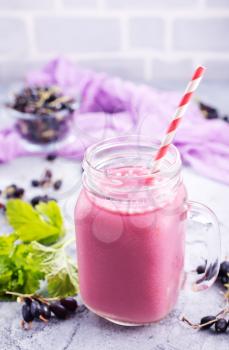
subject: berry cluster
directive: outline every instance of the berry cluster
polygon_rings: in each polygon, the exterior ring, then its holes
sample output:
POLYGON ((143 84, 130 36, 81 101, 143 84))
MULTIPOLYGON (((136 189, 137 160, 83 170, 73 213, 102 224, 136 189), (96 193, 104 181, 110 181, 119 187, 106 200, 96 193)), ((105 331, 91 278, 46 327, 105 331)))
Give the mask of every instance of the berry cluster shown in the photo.
MULTIPOLYGON (((220 267, 217 279, 221 282, 224 286, 229 283, 229 261, 223 261, 220 265, 220 267)), ((206 262, 207 264, 206 260, 204 265, 200 265, 196 268, 196 272, 199 274, 203 274, 205 271, 209 278, 210 276, 215 274, 215 272, 216 264, 210 265, 207 271, 206 271, 206 262)))
POLYGON ((21 324, 23 328, 28 329, 32 327, 32 322, 35 320, 40 320, 46 323, 50 320, 52 316, 55 316, 56 318, 64 320, 72 313, 75 312, 78 306, 76 299, 72 297, 61 298, 59 299, 56 298, 52 299, 44 298, 38 295, 21 295, 17 299, 18 302, 22 303, 22 319, 21 324))
POLYGON ((200 102, 199 103, 199 107, 202 112, 204 115, 206 119, 217 119, 219 118, 227 122, 229 122, 229 116, 227 115, 221 115, 217 109, 204 103, 200 102))
POLYGON ((6 209, 4 202, 4 200, 15 199, 15 198, 22 199, 24 195, 25 191, 24 188, 18 186, 14 184, 10 184, 12 185, 8 185, 2 192, 0 189, 0 196, 2 196, 2 201, 0 201, 0 211, 4 213, 6 209))
POLYGON ((16 186, 18 185, 12 184, 8 186, 4 189, 4 190, 2 194, 3 194, 3 196, 7 199, 18 198, 22 198, 24 194, 25 190, 23 188, 16 186))
POLYGON ((40 87, 26 87, 17 94, 15 96, 14 102, 9 106, 14 109, 23 113, 29 113, 39 115, 43 115, 52 114, 59 111, 67 109, 70 113, 74 110, 73 105, 75 104, 75 100, 72 98, 63 94, 60 88, 56 86, 44 87, 40 87))
POLYGON ((218 333, 222 333, 226 332, 227 328, 229 324, 227 320, 224 318, 218 318, 218 320, 216 316, 206 316, 202 318, 200 322, 200 325, 202 325, 201 329, 210 329, 214 324, 215 328, 215 331, 218 333))
POLYGON ((225 285, 229 283, 229 261, 225 261, 221 263, 219 272, 218 277, 218 278, 223 285, 225 285))
POLYGON ((225 308, 227 309, 224 309, 219 313, 215 316, 211 315, 207 316, 205 316, 201 319, 199 324, 195 324, 191 322, 186 318, 184 316, 180 319, 189 325, 194 329, 204 330, 208 330, 212 328, 213 325, 216 333, 225 333, 229 327, 229 322, 225 317, 229 312, 229 308, 225 308))
MULTIPOLYGON (((61 179, 53 180, 53 174, 51 170, 50 169, 46 169, 44 173, 39 180, 35 179, 31 180, 31 186, 34 187, 44 188, 51 187, 56 191, 60 189, 62 185, 63 181, 61 179)), ((0 201, 0 212, 5 212, 5 204, 6 200, 18 198, 21 199, 23 198, 25 193, 25 189, 16 185, 17 184, 13 184, 9 185, 4 189, 1 191, 0 189, 0 198, 2 195, 2 201, 0 201)), ((42 202, 46 203, 52 200, 56 201, 56 199, 47 195, 37 195, 30 200, 30 203, 35 207, 38 203, 42 202)), ((50 154, 45 158, 49 161, 52 161, 56 159, 57 156, 54 154, 50 154)))
POLYGON ((11 110, 12 114, 17 118, 16 128, 23 138, 35 144, 45 144, 62 140, 67 134, 69 132, 73 113, 77 106, 76 102, 72 97, 65 95, 57 86, 53 86, 49 87, 26 87, 17 94, 15 96, 13 103, 7 105, 11 110))
MULTIPOLYGON (((22 199, 25 193, 25 189, 21 188, 14 184, 7 186, 2 192, 0 189, 0 196, 2 196, 2 201, 0 201, 0 212, 2 212, 4 214, 6 210, 6 206, 5 203, 10 199, 22 199)), ((40 195, 33 197, 30 201, 30 203, 34 206, 35 206, 39 203, 42 202, 46 203, 52 200, 56 201, 56 199, 51 197, 47 195, 40 195)), ((58 182, 60 181, 59 179, 58 182)))
MULTIPOLYGON (((215 332, 218 333, 225 333, 229 327, 229 321, 225 318, 229 313, 229 308, 227 304, 226 307, 217 314, 218 315, 212 316, 214 315, 205 316, 201 318, 200 323, 196 324, 194 324, 185 317, 184 316, 180 319, 184 322, 188 324, 193 328, 196 329, 204 330, 211 329, 214 325, 215 332)), ((223 261, 220 265, 220 267, 218 275, 218 279, 220 282, 224 287, 228 287, 229 285, 229 261, 223 261)), ((208 273, 208 271, 206 271, 206 262, 205 260, 205 265, 201 265, 197 267, 196 272, 199 274, 208 273)), ((229 297, 228 293, 226 293, 225 296, 227 298, 229 297)), ((213 265, 213 269, 214 271, 214 267, 213 265)), ((212 271, 212 267, 210 270, 212 271)))
POLYGON ((55 190, 59 190, 61 188, 62 184, 62 180, 57 180, 53 181, 52 177, 53 177, 51 170, 47 169, 43 175, 40 180, 35 179, 31 181, 31 185, 34 187, 48 187, 53 186, 54 191, 55 190))

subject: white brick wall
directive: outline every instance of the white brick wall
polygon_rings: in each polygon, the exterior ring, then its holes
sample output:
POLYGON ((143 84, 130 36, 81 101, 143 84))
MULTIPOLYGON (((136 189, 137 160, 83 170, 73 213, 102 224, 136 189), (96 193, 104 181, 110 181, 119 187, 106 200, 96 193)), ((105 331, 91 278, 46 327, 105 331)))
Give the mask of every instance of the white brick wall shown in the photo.
POLYGON ((27 69, 36 68, 58 54, 65 55, 84 66, 139 81, 156 82, 166 80, 180 80, 188 77, 194 66, 199 63, 207 65, 208 69, 206 80, 229 80, 229 0, 38 0, 0 0, 0 82, 22 78, 27 69))

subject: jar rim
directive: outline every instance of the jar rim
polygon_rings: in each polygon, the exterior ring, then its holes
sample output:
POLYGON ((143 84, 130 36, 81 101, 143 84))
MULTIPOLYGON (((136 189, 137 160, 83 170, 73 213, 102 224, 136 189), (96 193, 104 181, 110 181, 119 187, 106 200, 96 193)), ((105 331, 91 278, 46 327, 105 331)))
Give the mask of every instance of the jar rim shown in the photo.
MULTIPOLYGON (((85 153, 83 164, 83 169, 90 174, 90 175, 94 180, 103 178, 105 175, 108 179, 110 177, 108 173, 103 168, 99 168, 93 158, 96 154, 107 149, 117 146, 130 146, 132 145, 140 148, 146 146, 149 150, 152 149, 152 166, 153 164, 153 151, 156 152, 160 145, 160 141, 146 137, 142 135, 126 135, 124 136, 114 137, 103 140, 96 143, 88 147, 85 153)), ((152 172, 154 179, 163 179, 160 181, 155 183, 151 186, 147 185, 147 189, 151 187, 156 188, 164 186, 173 179, 180 173, 181 163, 180 155, 178 149, 174 145, 170 145, 168 152, 168 156, 172 154, 173 162, 168 164, 167 168, 162 171, 161 170, 154 172, 152 172)), ((149 178, 150 172, 148 173, 139 175, 133 174, 124 176, 127 179, 134 179, 138 178, 143 180, 149 178)), ((112 177, 113 180, 120 180, 120 176, 116 176, 113 172, 112 177)))
MULTIPOLYGON (((102 173, 105 172, 101 169, 100 169, 93 165, 89 158, 90 158, 90 154, 94 154, 92 153, 100 150, 99 149, 103 146, 112 146, 113 142, 123 142, 123 144, 125 140, 132 141, 138 141, 141 145, 142 139, 146 145, 153 147, 159 148, 160 142, 158 139, 152 139, 148 137, 142 136, 144 135, 130 134, 132 135, 127 135, 115 137, 107 138, 101 141, 99 141, 93 144, 87 148, 85 153, 83 162, 86 162, 88 166, 98 173, 102 173)), ((181 164, 180 154, 177 148, 174 144, 170 144, 168 152, 174 152, 175 156, 175 162, 170 166, 175 168, 176 166, 181 164)), ((152 156, 152 165, 153 163, 153 154, 152 156)), ((160 172, 160 170, 156 172, 154 173, 160 172)))

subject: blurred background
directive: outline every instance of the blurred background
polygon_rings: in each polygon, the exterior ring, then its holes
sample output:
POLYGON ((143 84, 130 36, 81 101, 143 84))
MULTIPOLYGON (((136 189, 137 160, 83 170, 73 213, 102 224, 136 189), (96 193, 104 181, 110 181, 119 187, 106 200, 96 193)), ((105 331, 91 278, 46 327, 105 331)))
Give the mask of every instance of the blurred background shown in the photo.
POLYGON ((225 83, 229 80, 229 0, 93 0, 0 0, 0 77, 1 83, 6 83, 23 78, 27 71, 41 66, 50 59, 58 55, 63 55, 85 67, 103 71, 139 82, 145 82, 159 86, 165 86, 170 82, 186 81, 195 66, 200 63, 209 67, 204 81, 225 83))

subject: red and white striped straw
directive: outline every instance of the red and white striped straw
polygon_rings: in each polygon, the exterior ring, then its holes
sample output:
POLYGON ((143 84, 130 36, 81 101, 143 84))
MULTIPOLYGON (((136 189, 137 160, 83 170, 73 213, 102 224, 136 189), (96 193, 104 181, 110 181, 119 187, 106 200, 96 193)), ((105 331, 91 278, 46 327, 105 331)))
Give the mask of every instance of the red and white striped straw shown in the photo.
POLYGON ((204 67, 200 66, 195 70, 195 71, 191 80, 188 84, 185 91, 183 96, 177 108, 167 129, 166 134, 154 159, 153 168, 154 173, 155 171, 159 170, 161 162, 174 138, 175 134, 183 116, 185 113, 189 103, 193 94, 197 88, 203 76, 205 69, 204 67))

